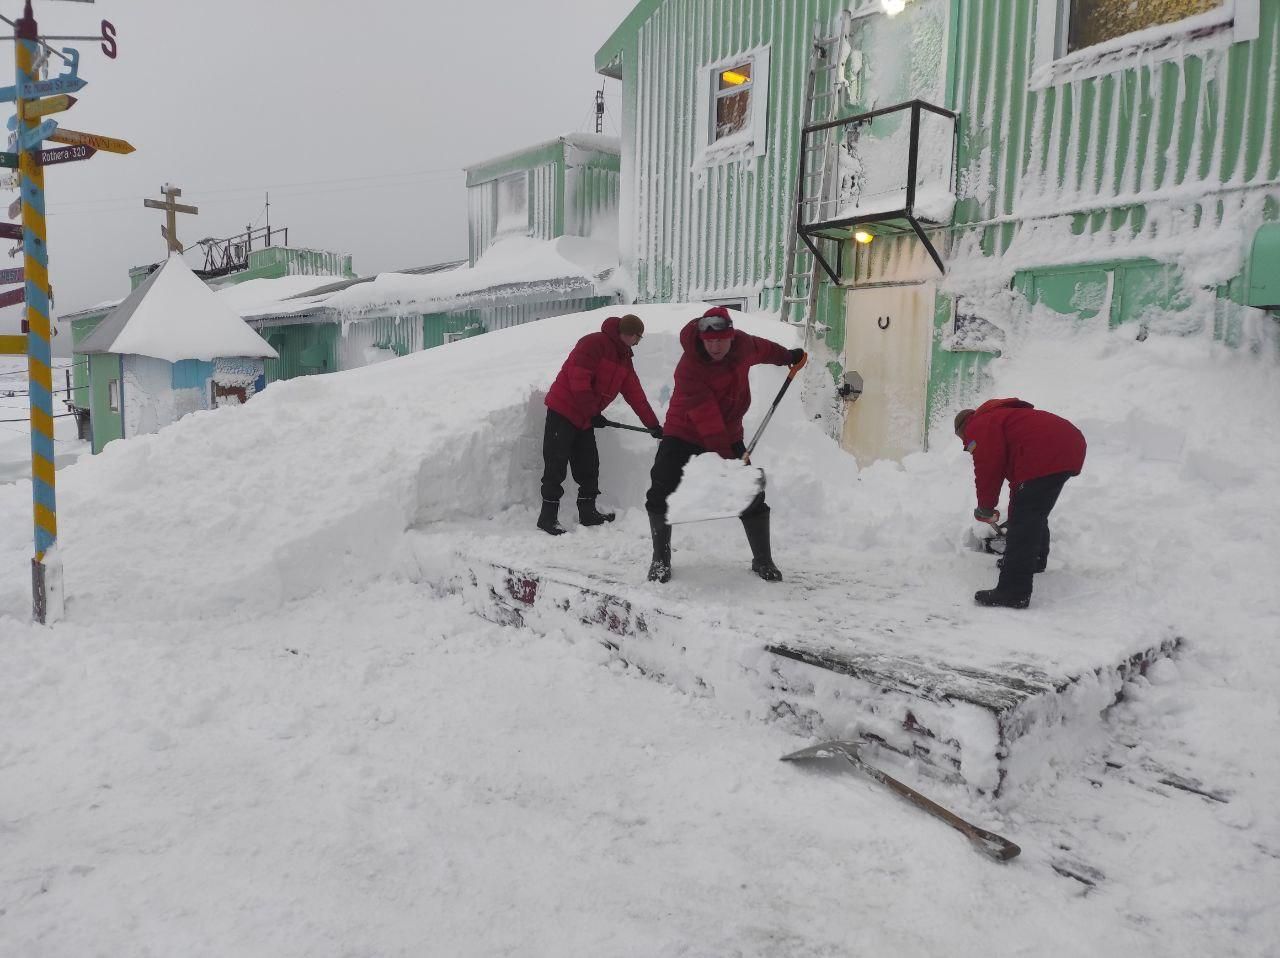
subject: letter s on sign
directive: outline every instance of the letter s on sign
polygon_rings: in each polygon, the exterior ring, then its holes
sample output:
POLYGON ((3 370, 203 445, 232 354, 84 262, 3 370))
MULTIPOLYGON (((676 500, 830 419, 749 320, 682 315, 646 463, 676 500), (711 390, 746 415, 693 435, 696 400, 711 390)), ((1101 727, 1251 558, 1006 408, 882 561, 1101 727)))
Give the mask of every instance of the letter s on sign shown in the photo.
POLYGON ((108 58, 115 59, 118 54, 118 46, 116 40, 116 29, 110 21, 104 19, 101 24, 102 38, 101 48, 103 52, 108 58))

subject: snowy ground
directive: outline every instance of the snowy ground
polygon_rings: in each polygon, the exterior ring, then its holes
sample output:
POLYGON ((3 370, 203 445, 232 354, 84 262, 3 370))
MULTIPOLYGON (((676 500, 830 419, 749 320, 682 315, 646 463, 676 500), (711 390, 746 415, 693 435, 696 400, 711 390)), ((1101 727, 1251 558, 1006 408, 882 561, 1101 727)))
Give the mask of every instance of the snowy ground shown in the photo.
MULTIPOLYGON (((1138 683, 1085 737, 1083 756, 994 805, 959 788, 913 778, 930 795, 1023 845, 1023 857, 1002 867, 975 855, 962 837, 857 776, 778 763, 805 742, 710 695, 688 695, 622 668, 584 627, 544 634, 487 624, 424 585, 413 545, 424 535, 507 542, 514 553, 551 547, 519 528, 535 504, 541 396, 573 339, 600 323, 590 313, 488 335, 364 370, 276 385, 245 407, 196 414, 155 435, 122 442, 59 473, 60 524, 68 587, 67 619, 50 630, 27 623, 30 488, 22 481, 0 490, 0 953, 20 955, 801 955, 890 954, 1265 955, 1280 937, 1274 889, 1280 886, 1280 692, 1276 579, 1280 380, 1275 359, 1222 352, 1204 339, 1038 328, 996 364, 997 388, 1072 417, 1091 439, 1087 472, 1069 485, 1055 522, 1055 556, 1030 611, 1019 619, 976 613, 965 598, 991 571, 962 546, 972 505, 968 462, 953 441, 905 463, 859 470, 786 406, 755 457, 769 472, 777 558, 784 572, 860 550, 905 598, 908 625, 940 610, 961 619, 955 642, 986 642, 983 624, 1021 622, 1030 648, 1051 632, 1086 643, 1142 620, 1185 636, 1187 652, 1138 683), (1198 780, 1226 802, 1160 784, 1172 774, 1198 780)), ((603 441, 608 495, 625 511, 606 539, 577 529, 555 546, 599 555, 613 574, 644 590, 640 499, 653 440, 611 432, 603 441)), ((716 572, 745 616, 786 594, 750 580, 740 528, 678 532, 673 601, 698 625, 699 588, 717 589, 716 572)), ((683 308, 646 307, 640 371, 655 406, 665 407, 683 308)), ((875 613, 876 603, 850 595, 850 622, 875 613)), ((777 382, 764 370, 755 389, 766 402, 777 382)), ((751 329, 785 339, 784 329, 758 319, 751 329)))

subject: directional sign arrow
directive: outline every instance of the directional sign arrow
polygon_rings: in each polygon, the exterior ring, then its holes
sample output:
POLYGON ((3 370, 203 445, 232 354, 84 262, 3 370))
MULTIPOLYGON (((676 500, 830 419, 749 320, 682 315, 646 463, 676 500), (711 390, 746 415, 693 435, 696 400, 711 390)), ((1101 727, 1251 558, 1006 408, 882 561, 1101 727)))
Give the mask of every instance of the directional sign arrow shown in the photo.
POLYGON ((21 84, 20 94, 22 100, 33 100, 48 96, 76 93, 83 89, 88 82, 76 76, 61 76, 44 80, 21 84))
POLYGON ((0 293, 0 308, 18 304, 25 301, 25 286, 16 288, 12 290, 0 293))
POLYGON ((59 94, 38 100, 25 101, 23 105, 23 117, 29 120, 36 119, 42 116, 65 111, 71 108, 77 101, 76 97, 63 94, 59 94))
POLYGON ((25 282, 24 271, 22 267, 14 268, 0 269, 0 284, 6 285, 25 282))
POLYGON ((97 150, 93 147, 78 145, 51 149, 40 150, 37 156, 37 162, 42 166, 48 166, 87 159, 96 154, 97 150))
POLYGON ((20 149, 25 150, 31 150, 38 147, 41 142, 57 130, 58 126, 57 122, 53 120, 45 120, 36 127, 22 130, 19 134, 20 149))
POLYGON ((91 146, 98 150, 120 154, 128 154, 135 150, 132 144, 120 139, 63 128, 61 128, 50 134, 47 138, 55 142, 73 145, 80 145, 91 146))
POLYGON ((0 167, 13 169, 17 169, 18 163, 18 154, 11 152, 0 152, 0 167))
MULTIPOLYGON (((0 223, 0 238, 19 240, 23 240, 23 228, 21 224, 11 223, 0 223)), ((20 198, 17 202, 20 204, 20 198)))

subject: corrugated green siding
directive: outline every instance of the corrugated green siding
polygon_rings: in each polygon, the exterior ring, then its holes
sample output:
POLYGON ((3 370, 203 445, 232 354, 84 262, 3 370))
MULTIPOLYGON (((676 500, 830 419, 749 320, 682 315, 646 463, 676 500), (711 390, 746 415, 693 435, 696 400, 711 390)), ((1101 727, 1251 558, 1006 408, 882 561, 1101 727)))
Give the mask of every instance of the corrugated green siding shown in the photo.
POLYGON ((803 94, 813 28, 819 20, 829 25, 842 4, 836 0, 798 0, 784 5, 768 0, 710 0, 698 3, 663 3, 641 26, 622 56, 624 100, 623 180, 630 220, 622 226, 634 244, 639 296, 643 300, 697 299, 780 283, 785 240, 789 229, 803 94), (690 172, 702 143, 695 121, 697 101, 705 94, 699 84, 705 64, 764 45, 770 45, 769 118, 764 156, 709 164, 695 176, 690 172))
POLYGON ((337 343, 341 330, 337 323, 309 323, 267 327, 256 329, 277 351, 279 359, 265 359, 265 375, 268 383, 295 378, 299 376, 333 372, 338 368, 337 343))
MULTIPOLYGON (((1162 201, 1189 202, 1275 183, 1280 173, 1280 125, 1277 120, 1277 58, 1280 54, 1280 3, 1263 0, 1258 40, 1208 49, 1165 62, 1147 63, 1106 76, 1076 79, 1040 90, 1027 89, 1033 65, 1036 5, 1025 0, 983 0, 961 4, 958 43, 959 110, 961 114, 959 167, 971 188, 957 209, 957 223, 966 224, 1004 218, 1020 219, 1162 201)), ((997 250, 1008 245, 1014 234, 1005 224, 992 238, 997 250)))
POLYGON ((109 404, 109 380, 122 380, 122 363, 120 354, 93 354, 88 357, 92 387, 89 399, 89 405, 92 428, 92 453, 98 454, 107 443, 123 437, 123 415, 124 385, 121 381, 120 409, 111 410, 109 404))

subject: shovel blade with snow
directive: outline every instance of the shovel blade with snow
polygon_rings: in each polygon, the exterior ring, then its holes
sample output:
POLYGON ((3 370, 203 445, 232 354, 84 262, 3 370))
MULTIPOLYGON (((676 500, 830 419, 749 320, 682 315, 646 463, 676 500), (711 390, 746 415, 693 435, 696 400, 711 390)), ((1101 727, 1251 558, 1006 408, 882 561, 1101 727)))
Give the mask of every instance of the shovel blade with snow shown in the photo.
POLYGON ((673 525, 677 524, 738 517, 765 488, 765 476, 762 469, 738 459, 727 460, 711 454, 695 456, 686 466, 680 484, 668 499, 667 522, 673 525))
POLYGON ((707 455, 695 457, 686 467, 680 485, 668 500, 668 524, 676 524, 738 517, 765 488, 765 472, 750 463, 750 457, 792 381, 807 362, 807 353, 789 368, 787 376, 756 431, 742 459, 726 460, 707 455))

